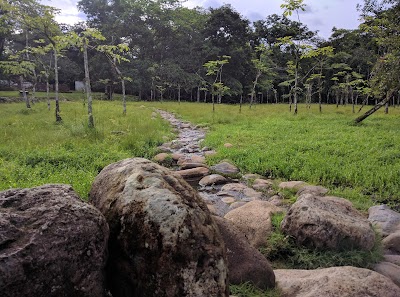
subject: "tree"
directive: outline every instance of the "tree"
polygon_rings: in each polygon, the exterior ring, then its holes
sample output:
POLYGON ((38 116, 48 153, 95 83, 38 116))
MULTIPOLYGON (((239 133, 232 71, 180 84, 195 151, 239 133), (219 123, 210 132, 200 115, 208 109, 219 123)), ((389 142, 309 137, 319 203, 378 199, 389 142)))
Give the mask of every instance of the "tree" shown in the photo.
POLYGON ((363 115, 354 120, 359 123, 389 102, 393 94, 400 90, 400 24, 398 20, 400 19, 400 2, 396 0, 387 0, 379 1, 365 0, 362 10, 362 16, 365 22, 361 25, 361 29, 373 35, 376 42, 380 48, 381 55, 375 64, 372 73, 372 77, 370 81, 371 87, 375 96, 382 96, 384 99, 363 115))
POLYGON ((257 85, 259 84, 259 80, 263 74, 268 76, 270 77, 274 75, 271 71, 272 61, 270 57, 272 53, 272 49, 263 44, 261 44, 255 48, 256 54, 260 57, 253 59, 252 60, 253 64, 256 69, 256 74, 254 82, 253 80, 252 92, 251 90, 250 108, 252 106, 256 89, 257 85))
POLYGON ((90 78, 89 68, 88 49, 90 45, 89 42, 92 40, 105 40, 105 37, 101 33, 101 32, 96 29, 90 28, 85 29, 87 30, 82 31, 79 35, 75 32, 70 32, 67 38, 70 44, 79 48, 83 52, 84 58, 85 80, 85 88, 87 100, 88 108, 88 125, 90 128, 94 128, 94 121, 92 109, 92 98, 90 78))
POLYGON ((222 74, 223 66, 229 63, 230 57, 231 56, 226 56, 224 55, 217 60, 211 61, 206 62, 204 65, 207 71, 206 75, 211 76, 211 75, 216 77, 215 78, 213 82, 210 86, 210 91, 212 95, 213 113, 215 110, 215 100, 214 95, 218 95, 220 99, 229 89, 229 87, 225 86, 223 82, 222 81, 222 74))
MULTIPOLYGON (((291 49, 292 47, 292 51, 294 58, 294 88, 293 92, 294 114, 297 114, 298 110, 298 105, 297 107, 298 102, 299 84, 299 77, 300 61, 301 51, 304 46, 299 41, 295 41, 289 36, 280 38, 280 44, 287 44, 291 49)), ((285 3, 281 5, 281 8, 284 9, 284 16, 291 16, 294 10, 300 23, 299 14, 299 10, 305 11, 305 5, 302 0, 284 0, 285 3)))

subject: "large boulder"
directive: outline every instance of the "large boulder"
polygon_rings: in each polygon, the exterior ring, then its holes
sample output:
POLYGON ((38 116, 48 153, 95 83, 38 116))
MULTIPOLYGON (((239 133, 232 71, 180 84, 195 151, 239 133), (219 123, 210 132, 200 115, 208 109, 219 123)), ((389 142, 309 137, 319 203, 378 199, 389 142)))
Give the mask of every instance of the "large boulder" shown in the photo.
POLYGON ((368 219, 372 224, 376 225, 381 232, 383 236, 387 236, 392 233, 400 231, 400 213, 392 210, 386 205, 379 205, 371 207, 368 211, 369 215, 368 219))
POLYGON ((248 282, 263 290, 275 287, 275 278, 274 273, 269 263, 263 255, 256 249, 250 245, 242 233, 233 225, 225 219, 218 217, 213 217, 219 228, 227 249, 229 276, 230 283, 236 285, 243 283, 248 282))
POLYGON ((6 297, 25 296, 101 296, 105 293, 104 284, 104 270, 107 254, 108 226, 104 217, 95 207, 81 201, 69 185, 46 185, 29 189, 14 189, 0 192, 0 296, 6 297))
POLYGON ((373 266, 373 270, 387 277, 393 281, 396 285, 400 287, 400 266, 394 264, 389 262, 381 262, 379 263, 378 263, 373 266))
POLYGON ((393 253, 400 254, 400 231, 397 232, 391 234, 382 240, 383 247, 393 253))
POLYGON ((395 285, 390 279, 378 273, 367 269, 351 267, 336 267, 313 270, 274 270, 278 289, 282 292, 282 296, 293 297, 319 297, 323 296, 358 297, 396 297, 400 296, 400 288, 395 285))
POLYGON ((375 234, 367 219, 352 206, 351 202, 342 198, 332 197, 321 197, 310 194, 305 194, 300 196, 294 204, 290 208, 281 225, 283 231, 287 234, 294 237, 298 244, 310 247, 324 249, 342 250, 354 248, 366 250, 371 250, 375 242, 375 234))
POLYGON ((244 235, 252 246, 256 248, 259 248, 267 245, 267 239, 272 230, 271 216, 275 213, 284 211, 282 209, 266 201, 254 200, 238 208, 232 210, 225 215, 225 218, 234 224, 244 235))
POLYGON ((195 191, 178 175, 159 165, 142 158, 134 158, 120 161, 104 168, 94 181, 90 194, 90 200, 106 217, 110 227, 109 259, 107 273, 111 291, 114 297, 125 296, 156 296, 160 297, 185 296, 228 296, 227 267, 225 248, 220 233, 205 204, 195 191))

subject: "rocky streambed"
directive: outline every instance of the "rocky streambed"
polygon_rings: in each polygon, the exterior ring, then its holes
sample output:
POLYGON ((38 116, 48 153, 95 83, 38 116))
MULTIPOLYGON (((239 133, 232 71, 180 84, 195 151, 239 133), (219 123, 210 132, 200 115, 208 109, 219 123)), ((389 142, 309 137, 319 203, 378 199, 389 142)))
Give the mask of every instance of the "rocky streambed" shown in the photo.
MULTIPOLYGON (((207 205, 212 214, 219 217, 242 235, 252 248, 259 248, 268 245, 267 239, 272 230, 271 216, 276 213, 284 212, 286 215, 281 227, 286 234, 293 237, 298 244, 320 249, 341 250, 345 248, 355 248, 363 250, 371 250, 376 240, 372 225, 383 235, 384 260, 374 265, 370 270, 352 267, 336 267, 314 271, 284 270, 276 270, 277 285, 288 296, 319 296, 336 291, 332 296, 365 296, 399 296, 400 277, 400 214, 383 205, 370 207, 368 217, 356 210, 350 201, 343 198, 327 196, 329 190, 320 186, 310 185, 301 181, 277 182, 255 174, 241 174, 238 168, 233 164, 224 161, 208 168, 205 157, 216 152, 210 148, 202 146, 207 130, 179 119, 173 114, 161 110, 157 110, 161 117, 170 123, 178 135, 176 139, 159 147, 162 152, 155 157, 155 161, 165 165, 170 161, 173 168, 196 189, 207 205), (396 284, 396 290, 389 293, 372 279, 367 286, 365 282, 370 276, 377 277, 381 283, 396 284), (293 205, 285 203, 284 194, 285 189, 296 193, 297 199, 293 205), (317 282, 326 272, 326 285, 317 282), (355 284, 354 276, 359 276, 362 284, 355 284)), ((231 143, 224 146, 229 148, 231 143)), ((254 281, 249 278, 245 280, 254 281)))

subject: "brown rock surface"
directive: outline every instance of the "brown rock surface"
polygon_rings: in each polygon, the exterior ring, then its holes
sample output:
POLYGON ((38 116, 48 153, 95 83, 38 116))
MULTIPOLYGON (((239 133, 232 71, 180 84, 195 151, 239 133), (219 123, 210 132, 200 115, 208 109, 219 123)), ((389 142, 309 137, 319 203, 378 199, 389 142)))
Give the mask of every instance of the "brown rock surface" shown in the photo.
POLYGON ((254 200, 259 200, 263 197, 262 193, 258 192, 251 188, 250 188, 243 184, 239 183, 228 183, 230 184, 225 184, 221 189, 221 191, 216 195, 222 196, 226 196, 235 197, 237 200, 246 201, 246 202, 254 200))
POLYGON ((393 281, 396 285, 400 287, 400 268, 399 266, 389 262, 381 262, 375 265, 374 264, 373 270, 387 277, 393 281))
POLYGON ((393 233, 389 235, 385 238, 382 241, 383 247, 395 253, 400 254, 400 230, 399 232, 393 233))
POLYGON ((280 289, 283 297, 375 297, 400 297, 400 288, 395 285, 391 280, 384 276, 371 270, 346 266, 347 267, 336 267, 313 270, 274 270, 278 289, 280 289))
POLYGON ((323 196, 329 192, 329 190, 321 186, 317 186, 307 185, 303 187, 297 192, 298 197, 299 196, 301 196, 303 194, 312 194, 318 196, 323 196))
POLYGON ((300 190, 307 185, 305 182, 301 181, 289 181, 287 182, 282 182, 279 184, 279 188, 284 189, 294 190, 298 191, 300 190))
POLYGON ((263 255, 258 250, 251 246, 241 232, 227 220, 219 217, 213 217, 219 228, 227 249, 228 264, 229 272, 229 279, 231 284, 240 284, 246 282, 250 282, 257 287, 263 290, 275 287, 275 276, 269 263, 263 255))
POLYGON ((212 169, 215 173, 223 175, 228 175, 237 174, 239 173, 239 169, 235 166, 227 162, 222 162, 220 163, 215 165, 211 167, 211 171, 212 169))
POLYGON ((67 185, 46 185, 29 189, 14 189, 0 192, 0 295, 4 297, 37 296, 97 296, 102 297, 104 293, 104 270, 107 254, 108 226, 104 217, 96 208, 80 200, 76 193, 67 185))
POLYGON ((391 210, 388 206, 384 205, 372 206, 368 211, 369 215, 368 220, 373 224, 377 226, 381 231, 383 236, 386 236, 390 234, 395 232, 400 231, 400 213, 391 210))
POLYGON ((255 179, 252 188, 258 191, 266 191, 272 189, 273 185, 272 181, 263 179, 255 179))
POLYGON ((224 177, 220 175, 216 174, 214 174, 206 176, 200 180, 199 185, 204 186, 209 186, 214 185, 223 184, 227 182, 227 179, 224 177))
POLYGON ((226 255, 223 241, 206 205, 194 190, 178 176, 167 169, 145 159, 135 158, 120 161, 104 168, 94 181, 90 194, 90 199, 101 211, 105 215, 110 226, 110 237, 108 271, 111 292, 114 297, 125 296, 161 297, 190 296, 228 296, 227 271, 226 255))
POLYGON ((267 236, 272 232, 271 215, 274 213, 280 212, 283 210, 266 201, 254 200, 238 208, 232 210, 225 215, 225 218, 233 223, 244 235, 253 247, 258 248, 267 245, 267 236))
POLYGON ((342 198, 332 197, 321 197, 310 194, 304 194, 298 198, 296 202, 291 206, 281 225, 283 231, 287 234, 294 237, 297 243, 303 245, 322 249, 327 248, 337 250, 341 250, 355 248, 370 250, 374 246, 375 238, 375 234, 368 221, 354 208, 350 202, 342 198))

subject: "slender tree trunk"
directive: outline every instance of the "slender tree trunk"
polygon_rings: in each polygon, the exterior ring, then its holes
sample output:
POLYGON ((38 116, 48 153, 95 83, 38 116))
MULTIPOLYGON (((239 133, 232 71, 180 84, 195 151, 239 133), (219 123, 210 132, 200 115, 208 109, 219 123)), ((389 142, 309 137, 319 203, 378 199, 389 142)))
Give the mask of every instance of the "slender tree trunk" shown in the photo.
POLYGON ((24 78, 23 75, 20 75, 20 81, 22 93, 24 100, 26 104, 26 106, 28 109, 32 107, 31 106, 29 100, 29 99, 26 93, 27 93, 26 90, 24 82, 24 78))
POLYGON ((50 112, 51 107, 50 100, 50 95, 49 93, 50 91, 49 76, 46 70, 46 88, 47 104, 48 109, 50 112))
POLYGON ((212 94, 212 106, 213 114, 215 111, 215 105, 214 94, 212 94))
POLYGON ((386 105, 389 101, 393 92, 394 91, 388 91, 385 99, 381 101, 381 102, 377 104, 371 109, 364 114, 354 120, 355 123, 359 123, 374 113, 382 107, 386 105))
POLYGON ((242 109, 243 93, 242 95, 241 93, 240 100, 240 104, 239 113, 241 113, 242 109))
POLYGON ((250 108, 251 110, 254 101, 255 89, 257 85, 259 77, 261 76, 261 71, 258 71, 255 79, 253 83, 253 85, 251 93, 250 104, 250 108))
POLYGON ((55 112, 56 122, 61 122, 62 120, 62 119, 60 115, 59 95, 59 87, 58 68, 58 52, 54 46, 54 59, 55 77, 55 112))
POLYGON ((88 126, 92 128, 94 127, 94 121, 92 111, 92 98, 90 80, 89 70, 88 61, 87 42, 86 39, 83 44, 84 65, 85 75, 85 83, 86 93, 88 105, 88 126))
POLYGON ((207 103, 207 90, 205 90, 204 93, 204 103, 207 103))
POLYGON ((200 86, 198 86, 197 89, 197 103, 201 102, 200 101, 200 86))
POLYGON ((294 96, 294 114, 297 115, 298 111, 298 95, 297 93, 299 74, 298 75, 299 69, 299 62, 297 58, 296 60, 295 75, 295 79, 294 96))
POLYGON ((389 101, 391 100, 388 100, 385 105, 385 114, 388 114, 389 112, 389 101))
POLYGON ((367 104, 369 99, 369 95, 367 95, 366 99, 363 101, 361 106, 359 110, 358 109, 358 113, 361 112, 361 111, 366 104, 367 104))
POLYGON ((123 101, 123 115, 126 115, 127 111, 126 102, 126 92, 125 81, 122 77, 121 82, 122 89, 123 101))
POLYGON ((178 101, 179 105, 181 101, 181 87, 179 83, 178 85, 178 101))

